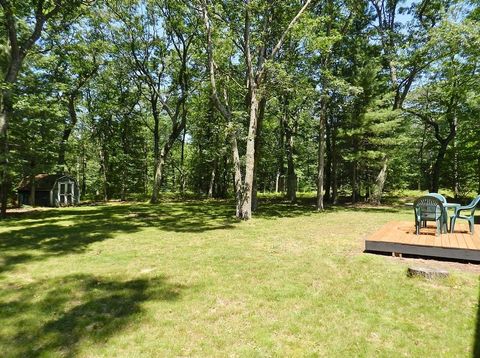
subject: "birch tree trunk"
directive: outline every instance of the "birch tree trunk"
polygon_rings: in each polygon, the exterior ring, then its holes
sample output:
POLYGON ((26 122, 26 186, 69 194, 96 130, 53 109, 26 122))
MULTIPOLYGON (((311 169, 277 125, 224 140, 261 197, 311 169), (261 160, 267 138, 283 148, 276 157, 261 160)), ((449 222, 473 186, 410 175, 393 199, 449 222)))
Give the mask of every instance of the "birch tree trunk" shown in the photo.
POLYGON ((209 184, 208 197, 208 198, 212 198, 213 196, 214 187, 215 181, 216 170, 215 169, 215 164, 212 170, 209 184))
POLYGON ((86 174, 87 164, 87 160, 85 152, 85 144, 82 139, 82 155, 81 159, 82 165, 82 171, 81 190, 81 194, 84 195, 85 195, 86 191, 86 174))
POLYGON ((324 211, 324 183, 325 161, 325 144, 326 122, 326 104, 323 98, 320 105, 319 122, 319 135, 318 158, 318 164, 317 187, 317 211, 324 211))
MULTIPOLYGON (((180 167, 181 171, 180 176, 180 193, 184 193, 186 185, 186 178, 184 165, 185 159, 185 146, 186 130, 186 126, 183 131, 181 143, 181 158, 180 167)), ((184 110, 185 112, 185 107, 184 110)))
POLYGON ((454 176, 454 186, 453 184, 454 197, 457 199, 459 197, 460 191, 458 165, 458 152, 457 143, 456 139, 453 140, 454 160, 453 166, 454 176))

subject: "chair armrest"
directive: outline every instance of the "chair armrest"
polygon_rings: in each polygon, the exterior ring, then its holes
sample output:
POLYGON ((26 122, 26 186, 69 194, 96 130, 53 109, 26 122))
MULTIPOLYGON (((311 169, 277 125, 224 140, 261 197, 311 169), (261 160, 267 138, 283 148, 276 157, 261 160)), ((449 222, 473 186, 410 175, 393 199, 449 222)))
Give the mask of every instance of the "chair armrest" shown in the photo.
POLYGON ((470 205, 469 206, 465 206, 455 207, 454 215, 458 215, 461 211, 467 210, 471 210, 475 207, 470 205))

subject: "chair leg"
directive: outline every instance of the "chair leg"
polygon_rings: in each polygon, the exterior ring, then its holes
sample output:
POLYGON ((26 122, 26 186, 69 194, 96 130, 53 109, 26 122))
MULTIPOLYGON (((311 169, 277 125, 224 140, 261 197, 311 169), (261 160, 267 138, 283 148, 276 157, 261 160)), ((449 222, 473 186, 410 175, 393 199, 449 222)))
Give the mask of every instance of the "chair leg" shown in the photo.
POLYGON ((456 217, 455 216, 451 218, 450 225, 450 232, 453 233, 454 231, 456 221, 456 217))
POLYGON ((474 217, 472 217, 468 220, 469 224, 470 234, 472 234, 473 236, 474 232, 474 217))

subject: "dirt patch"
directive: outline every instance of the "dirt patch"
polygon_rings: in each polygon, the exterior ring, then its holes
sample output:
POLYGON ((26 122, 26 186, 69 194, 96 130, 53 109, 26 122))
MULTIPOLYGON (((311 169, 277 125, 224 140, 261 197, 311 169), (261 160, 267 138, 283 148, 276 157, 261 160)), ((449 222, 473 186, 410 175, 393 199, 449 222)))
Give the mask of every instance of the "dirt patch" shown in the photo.
POLYGON ((34 213, 48 211, 46 210, 50 210, 53 208, 45 207, 22 207, 20 208, 9 208, 7 211, 7 217, 16 217, 34 213))
POLYGON ((389 260, 406 264, 418 266, 424 266, 432 268, 445 270, 450 271, 456 271, 473 273, 480 274, 480 264, 474 263, 449 261, 445 260, 421 258, 417 257, 401 257, 384 256, 389 260))

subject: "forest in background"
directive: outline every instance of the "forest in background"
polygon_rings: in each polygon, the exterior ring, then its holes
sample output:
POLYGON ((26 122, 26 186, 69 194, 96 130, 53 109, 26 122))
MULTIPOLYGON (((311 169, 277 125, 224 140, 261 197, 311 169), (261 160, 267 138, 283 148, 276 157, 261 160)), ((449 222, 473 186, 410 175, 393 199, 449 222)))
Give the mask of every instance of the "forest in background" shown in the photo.
POLYGON ((456 197, 480 191, 480 75, 480 13, 478 1, 423 0, 419 1, 378 0, 363 1, 343 0, 222 1, 210 0, 94 0, 0 0, 0 65, 2 81, 0 85, 0 195, 3 215, 9 205, 15 205, 15 189, 21 179, 43 173, 70 173, 78 179, 83 199, 99 200, 143 198, 158 203, 162 192, 190 192, 216 198, 235 197, 237 218, 249 219, 256 207, 256 192, 282 192, 294 203, 297 191, 317 191, 317 209, 347 196, 352 202, 364 200, 379 204, 384 192, 393 189, 452 190, 456 197))

